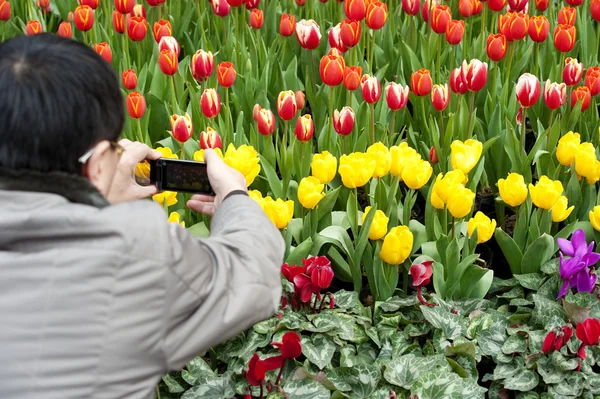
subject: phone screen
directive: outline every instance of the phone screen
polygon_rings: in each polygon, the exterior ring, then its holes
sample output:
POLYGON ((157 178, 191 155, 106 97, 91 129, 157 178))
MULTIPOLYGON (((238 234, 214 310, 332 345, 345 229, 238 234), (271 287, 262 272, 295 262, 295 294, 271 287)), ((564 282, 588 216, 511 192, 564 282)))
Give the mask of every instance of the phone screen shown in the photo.
POLYGON ((157 161, 156 166, 160 171, 160 173, 155 173, 157 186, 160 190, 209 194, 214 194, 207 174, 206 164, 198 162, 169 159, 164 158, 157 161))

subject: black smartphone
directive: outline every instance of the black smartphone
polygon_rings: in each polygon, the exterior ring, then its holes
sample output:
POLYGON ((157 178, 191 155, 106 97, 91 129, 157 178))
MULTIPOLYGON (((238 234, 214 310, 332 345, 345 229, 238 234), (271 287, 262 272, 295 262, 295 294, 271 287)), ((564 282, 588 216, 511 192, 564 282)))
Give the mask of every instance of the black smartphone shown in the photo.
POLYGON ((210 183, 207 173, 207 167, 206 163, 200 162, 165 158, 161 158, 155 161, 150 161, 150 180, 152 184, 155 184, 160 191, 167 191, 184 192, 198 194, 215 195, 210 183))

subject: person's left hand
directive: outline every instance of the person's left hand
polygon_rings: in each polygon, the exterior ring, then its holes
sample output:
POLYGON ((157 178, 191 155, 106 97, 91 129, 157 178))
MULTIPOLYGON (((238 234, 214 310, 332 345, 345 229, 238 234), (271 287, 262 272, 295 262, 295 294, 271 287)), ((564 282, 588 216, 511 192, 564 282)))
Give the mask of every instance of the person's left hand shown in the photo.
POLYGON ((142 186, 138 185, 135 180, 134 173, 137 164, 145 160, 156 160, 162 157, 161 153, 153 150, 145 144, 138 142, 132 142, 126 139, 122 139, 119 143, 125 150, 122 154, 118 164, 116 173, 114 177, 107 196, 107 200, 112 204, 136 200, 150 197, 158 192, 156 185, 142 186))

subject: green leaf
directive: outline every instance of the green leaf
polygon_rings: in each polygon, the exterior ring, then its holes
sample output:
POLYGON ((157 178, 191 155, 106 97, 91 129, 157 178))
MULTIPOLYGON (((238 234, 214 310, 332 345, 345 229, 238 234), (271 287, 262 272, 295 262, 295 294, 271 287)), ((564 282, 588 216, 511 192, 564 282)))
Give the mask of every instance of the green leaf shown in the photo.
POLYGON ((170 393, 181 393, 183 392, 187 389, 179 383, 176 378, 169 374, 162 376, 162 380, 168 388, 170 393))
POLYGON ((369 399, 377 387, 381 377, 379 366, 371 364, 372 365, 358 365, 354 367, 340 367, 333 372, 328 374, 329 380, 335 385, 338 390, 345 392, 351 392, 349 397, 359 399, 369 399))
POLYGON ((519 282, 521 286, 528 289, 537 291, 540 287, 540 285, 544 277, 538 273, 529 273, 531 274, 513 275, 519 282))
POLYGON ((302 379, 300 380, 292 380, 285 383, 284 390, 287 395, 291 398, 298 399, 330 399, 330 392, 322 385, 315 381, 308 379, 302 379))
POLYGON ((546 384, 554 384, 559 383, 565 379, 567 374, 566 372, 557 369, 555 365, 551 362, 549 358, 544 356, 538 359, 537 366, 537 370, 541 377, 546 384))
POLYGON ((319 219, 320 220, 327 215, 331 213, 335 204, 337 200, 342 186, 340 186, 335 189, 331 191, 327 192, 326 196, 320 201, 318 205, 319 219))
POLYGON ((195 386, 184 393, 181 397, 181 399, 194 399, 198 398, 209 399, 229 399, 235 395, 235 385, 230 376, 224 376, 226 377, 216 378, 205 381, 203 385, 195 386))
POLYGON ((548 322, 554 317, 558 317, 564 320, 566 315, 564 310, 557 302, 550 299, 544 297, 538 294, 533 294, 533 298, 535 305, 532 315, 531 324, 540 326, 545 327, 548 322))
POLYGON ((336 350, 336 346, 332 338, 327 335, 322 334, 318 334, 309 339, 308 337, 302 337, 302 352, 308 360, 322 370, 329 364, 336 350))
POLYGON ((188 384, 192 385, 196 385, 200 380, 202 384, 205 380, 215 378, 214 372, 206 362, 200 357, 196 357, 196 358, 189 362, 186 368, 181 373, 182 377, 188 384))
POLYGON ((541 270, 544 274, 555 274, 559 273, 560 269, 560 260, 558 257, 547 262, 542 265, 541 270))
POLYGON ((464 334, 466 328, 464 319, 458 315, 445 311, 439 306, 431 307, 421 306, 420 309, 427 321, 434 327, 442 330, 448 339, 454 339, 464 334))
POLYGON ((489 356, 495 357, 500 354, 503 345, 506 339, 506 334, 503 328, 491 328, 484 330, 477 334, 477 339, 479 347, 483 353, 489 356))
POLYGON ((302 260, 306 258, 310 253, 313 247, 313 243, 310 237, 295 248, 286 259, 286 263, 293 265, 297 265, 301 264, 302 260))
POLYGON ((511 390, 524 392, 533 390, 537 386, 539 382, 539 378, 537 374, 533 371, 522 368, 518 370, 515 374, 505 379, 504 383, 504 387, 511 390))
POLYGON ((520 335, 516 334, 509 337, 506 341, 502 347, 502 353, 509 355, 515 353, 522 353, 526 351, 527 347, 527 342, 525 338, 520 335))
POLYGON ((449 399, 463 399, 461 379, 455 373, 439 372, 430 372, 423 375, 415 384, 411 392, 416 395, 420 399, 438 399, 442 398, 449 399))
POLYGON ((529 245, 522 258, 521 269, 523 274, 536 273, 540 271, 542 265, 552 258, 551 257, 554 253, 554 240, 552 236, 544 233, 529 245))
POLYGON ((273 167, 264 157, 260 156, 261 169, 265 172, 265 175, 269 184, 270 189, 272 192, 275 198, 279 198, 284 199, 284 191, 282 183, 273 167))
POLYGON ((424 374, 437 370, 449 372, 450 368, 444 356, 439 355, 424 357, 418 357, 413 354, 407 354, 396 359, 387 364, 383 376, 385 380, 391 384, 410 390, 415 382, 424 374))
POLYGON ((500 247, 510 266, 511 270, 513 274, 521 274, 521 266, 523 259, 523 255, 521 251, 513 239, 501 229, 497 228, 494 235, 498 244, 500 247))
POLYGON ((192 235, 196 237, 206 238, 210 235, 210 231, 209 230, 203 222, 200 222, 188 228, 188 232, 192 235))

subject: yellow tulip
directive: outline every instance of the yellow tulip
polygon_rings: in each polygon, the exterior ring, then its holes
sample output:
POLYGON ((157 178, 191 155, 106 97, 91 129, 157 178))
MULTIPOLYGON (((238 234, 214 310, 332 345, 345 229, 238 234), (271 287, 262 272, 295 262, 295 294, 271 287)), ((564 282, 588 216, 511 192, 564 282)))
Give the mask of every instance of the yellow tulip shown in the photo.
POLYGON ((444 209, 445 207, 445 202, 439 197, 438 192, 440 189, 443 174, 441 172, 437 177, 431 192, 431 202, 433 206, 437 209, 444 209))
POLYGON ((509 173, 506 179, 499 179, 497 183, 502 200, 507 204, 514 207, 521 205, 522 203, 526 201, 528 192, 527 190, 527 186, 524 181, 524 177, 522 175, 515 173, 509 173))
POLYGON ((556 155, 559 162, 560 163, 565 166, 570 166, 573 162, 575 160, 575 156, 580 145, 580 137, 579 133, 574 133, 570 131, 563 136, 559 141, 556 151, 556 155))
POLYGON ((343 185, 348 188, 355 188, 364 186, 370 179, 373 175, 377 166, 376 160, 370 155, 363 153, 357 153, 359 152, 348 155, 344 155, 340 158, 339 173, 342 179, 343 185))
POLYGON ((469 189, 461 185, 456 185, 450 192, 448 195, 448 199, 446 203, 448 210, 454 218, 462 218, 468 215, 472 211, 473 204, 475 197, 475 193, 469 189))
POLYGON ((321 153, 314 154, 312 160, 311 164, 312 176, 316 177, 322 184, 326 184, 334 179, 337 171, 337 158, 326 150, 321 153))
POLYGON ((451 145, 451 160, 452 168, 456 170, 459 169, 466 175, 476 166, 479 161, 482 154, 483 146, 481 142, 472 139, 468 139, 464 143, 456 139, 451 145))
POLYGON ((465 174, 460 170, 449 171, 446 175, 440 174, 438 175, 434 184, 431 197, 432 205, 438 209, 443 209, 448 201, 449 194, 458 186, 463 186, 466 178, 465 174))
POLYGON ((171 206, 177 204, 178 200, 177 199, 177 193, 175 192, 169 191, 165 191, 163 192, 158 194, 152 195, 152 199, 162 206, 163 206, 164 202, 166 201, 167 206, 171 206))
POLYGON ((568 207, 568 200, 566 196, 561 196, 551 210, 552 214, 552 218, 553 222, 561 222, 565 220, 570 215, 574 208, 574 206, 568 207))
POLYGON ((263 199, 262 194, 260 191, 256 190, 250 190, 248 193, 249 197, 256 201, 262 208, 263 205, 263 199))
POLYGON ((310 176, 311 177, 306 177, 301 180, 298 187, 298 197, 299 201, 304 208, 310 209, 314 209, 321 200, 321 199, 325 197, 325 192, 323 194, 324 186, 317 178, 310 176))
POLYGON ((477 232, 477 243, 480 244, 486 242, 491 239, 494 233, 496 226, 496 221, 493 219, 491 219, 482 212, 478 211, 473 218, 470 219, 468 223, 468 234, 471 238, 476 228, 477 232))
POLYGON ((137 176, 141 178, 149 179, 150 177, 150 165, 148 161, 144 161, 137 164, 134 173, 137 176))
POLYGON ((420 155, 417 151, 410 147, 409 147, 407 142, 403 142, 398 146, 394 146, 390 148, 391 158, 392 158, 391 163, 390 172, 395 176, 401 176, 403 170, 405 165, 412 159, 421 159, 420 155))
POLYGON ((593 227, 596 231, 600 231, 600 205, 596 205, 589 213, 589 218, 591 223, 593 227))
POLYGON ((278 229, 282 229, 286 227, 293 217, 294 207, 294 203, 292 200, 284 201, 279 198, 276 200, 274 200, 269 196, 263 199, 263 209, 268 217, 275 225, 278 229))
POLYGON ((596 150, 592 143, 585 142, 580 145, 575 153, 575 169, 578 175, 586 178, 589 184, 595 184, 598 180, 598 174, 596 168, 597 157, 596 156, 596 150))
POLYGON ((185 227, 185 221, 180 221, 181 217, 179 213, 177 212, 171 212, 169 216, 168 221, 170 223, 177 223, 184 227, 185 227))
POLYGON ((390 151, 382 142, 378 142, 368 147, 366 153, 372 156, 376 161, 376 167, 372 177, 379 178, 385 176, 390 170, 392 161, 392 157, 390 151))
POLYGON ((407 226, 399 226, 391 229, 384 239, 380 254, 380 258, 386 263, 394 265, 402 264, 410 255, 412 251, 414 237, 412 233, 407 226))
MULTIPOLYGON (((387 231, 389 219, 382 210, 377 210, 373 218, 371 226, 369 232, 369 239, 375 241, 380 239, 384 237, 387 231)), ((372 207, 368 206, 365 210, 362 217, 362 223, 364 224, 366 218, 372 207)))
MULTIPOLYGON (((197 162, 205 162, 204 159, 204 155, 205 151, 204 149, 200 149, 200 150, 195 152, 193 155, 193 159, 197 162)), ((213 150, 216 152, 219 157, 223 159, 223 154, 220 148, 214 148, 213 150)))
POLYGON ((409 159, 407 163, 404 167, 402 173, 402 179, 409 188, 417 190, 424 186, 428 182, 431 177, 433 170, 429 162, 425 161, 421 159, 409 159))
POLYGON ((237 149, 230 143, 224 156, 224 160, 226 164, 240 172, 245 178, 248 186, 250 186, 258 175, 261 169, 259 164, 260 160, 257 151, 252 146, 242 145, 237 149))
POLYGON ((545 176, 541 176, 536 185, 529 184, 529 191, 533 204, 539 208, 549 210, 554 206, 562 194, 563 192, 563 184, 559 181, 554 181, 545 176))
POLYGON ((170 148, 166 147, 159 147, 154 150, 161 153, 163 158, 178 159, 178 158, 177 154, 174 154, 170 148))

